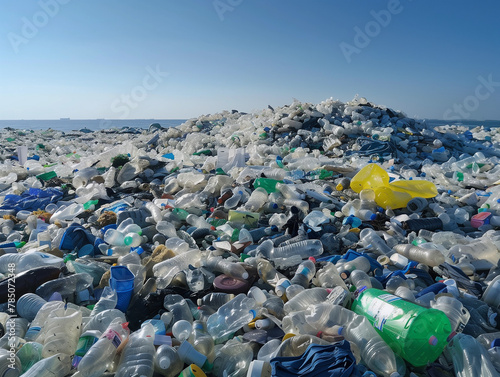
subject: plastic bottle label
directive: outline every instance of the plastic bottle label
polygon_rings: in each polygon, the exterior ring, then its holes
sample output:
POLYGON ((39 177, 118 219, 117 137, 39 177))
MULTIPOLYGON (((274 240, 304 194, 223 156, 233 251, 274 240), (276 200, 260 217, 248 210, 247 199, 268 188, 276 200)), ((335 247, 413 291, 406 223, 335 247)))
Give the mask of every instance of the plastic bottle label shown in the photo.
POLYGON ((394 314, 395 309, 390 303, 401 299, 402 298, 389 294, 385 294, 373 299, 367 311, 370 316, 374 318, 373 326, 380 331, 383 331, 383 327, 389 317, 394 314))
POLYGON ((306 276, 310 273, 310 269, 309 269, 306 267, 302 267, 300 271, 297 271, 297 274, 301 274, 305 276, 306 276))
POLYGON ((78 356, 84 356, 91 347, 91 346, 97 342, 98 338, 94 336, 82 336, 84 337, 80 337, 80 338, 77 345, 77 350, 75 351, 75 355, 78 356))
POLYGON ((111 340, 112 344, 117 348, 120 346, 121 342, 122 342, 121 337, 117 332, 111 329, 109 329, 103 334, 101 338, 106 338, 110 340, 111 340))

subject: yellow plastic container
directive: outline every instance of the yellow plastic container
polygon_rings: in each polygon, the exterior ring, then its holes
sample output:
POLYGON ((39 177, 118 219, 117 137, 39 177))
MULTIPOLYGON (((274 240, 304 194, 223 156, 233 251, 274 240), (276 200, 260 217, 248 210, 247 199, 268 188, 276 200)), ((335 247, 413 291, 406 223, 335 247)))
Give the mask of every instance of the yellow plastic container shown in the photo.
POLYGON ((352 190, 359 193, 362 189, 372 189, 375 193, 375 202, 381 207, 385 209, 390 208, 394 209, 406 207, 409 201, 415 197, 430 198, 434 197, 438 194, 436 186, 432 182, 424 180, 402 180, 394 181, 389 183, 389 176, 387 172, 377 164, 368 164, 357 173, 352 179, 350 185, 352 190))

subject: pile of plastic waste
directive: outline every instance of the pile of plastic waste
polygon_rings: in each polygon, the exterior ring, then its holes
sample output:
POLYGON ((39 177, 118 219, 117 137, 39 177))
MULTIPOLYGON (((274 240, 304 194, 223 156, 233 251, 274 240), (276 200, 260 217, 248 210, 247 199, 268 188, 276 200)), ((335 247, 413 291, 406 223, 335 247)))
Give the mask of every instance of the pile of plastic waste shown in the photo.
POLYGON ((360 98, 347 103, 329 99, 316 105, 294 101, 291 105, 247 114, 235 110, 189 120, 178 127, 70 132, 4 129, 0 131, 0 375, 13 376, 238 376, 496 376, 500 370, 500 199, 500 129, 445 127, 436 128, 360 98))

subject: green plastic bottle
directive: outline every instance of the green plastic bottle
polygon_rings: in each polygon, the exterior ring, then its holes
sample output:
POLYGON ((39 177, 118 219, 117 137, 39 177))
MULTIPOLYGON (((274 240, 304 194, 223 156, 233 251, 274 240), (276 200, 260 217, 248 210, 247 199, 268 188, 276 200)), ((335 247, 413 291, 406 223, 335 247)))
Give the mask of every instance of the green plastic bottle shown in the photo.
POLYGON ((373 288, 369 288, 360 291, 351 308, 355 313, 365 316, 393 351, 414 366, 423 366, 437 359, 447 345, 451 330, 450 321, 442 311, 435 309, 429 309, 405 300, 381 290, 373 288))
POLYGON ((260 178, 256 178, 253 185, 255 189, 259 187, 261 187, 265 189, 268 194, 272 193, 277 191, 276 186, 277 183, 283 183, 283 181, 282 181, 269 178, 258 177, 260 178))

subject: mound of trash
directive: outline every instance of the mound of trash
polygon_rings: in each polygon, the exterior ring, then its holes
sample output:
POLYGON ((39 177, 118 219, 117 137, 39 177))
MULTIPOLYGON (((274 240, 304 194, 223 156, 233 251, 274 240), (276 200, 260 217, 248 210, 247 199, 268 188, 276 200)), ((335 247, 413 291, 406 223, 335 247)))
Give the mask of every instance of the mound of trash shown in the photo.
POLYGON ((330 98, 316 105, 294 100, 291 105, 249 113, 231 111, 201 116, 169 129, 155 123, 147 130, 130 128, 95 131, 0 130, 0 372, 10 376, 214 376, 219 377, 314 376, 497 375, 500 370, 500 329, 497 317, 500 303, 500 128, 470 128, 454 125, 434 127, 394 110, 357 98, 347 104, 330 98))

